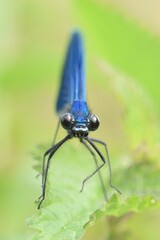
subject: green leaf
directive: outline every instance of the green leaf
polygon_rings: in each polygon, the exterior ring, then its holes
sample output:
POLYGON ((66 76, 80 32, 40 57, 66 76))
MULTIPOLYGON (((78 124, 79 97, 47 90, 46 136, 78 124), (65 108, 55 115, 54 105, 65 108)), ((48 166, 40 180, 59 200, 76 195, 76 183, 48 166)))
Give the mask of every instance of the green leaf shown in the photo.
MULTIPOLYGON (((115 194, 111 196, 108 203, 104 203, 100 187, 97 178, 95 177, 88 183, 83 193, 79 194, 80 184, 85 176, 91 172, 92 167, 92 160, 89 154, 82 147, 77 148, 68 143, 53 159, 54 163, 50 168, 47 187, 47 195, 40 211, 27 222, 30 227, 37 230, 37 233, 31 238, 34 240, 39 239, 54 239, 58 240, 63 239, 80 239, 89 223, 98 221, 96 220, 104 215, 119 217, 130 212, 138 212, 160 208, 160 193, 158 184, 160 181, 159 169, 156 169, 155 166, 150 164, 146 165, 142 164, 121 169, 113 174, 114 183, 122 192, 121 196, 115 194)), ((111 189, 108 190, 109 194, 111 194, 111 189)))
POLYGON ((83 179, 94 170, 93 160, 89 153, 85 150, 83 146, 73 146, 74 141, 73 139, 73 143, 67 143, 55 156, 53 160, 55 164, 51 164, 48 179, 46 200, 44 202, 37 216, 35 216, 29 220, 28 224, 33 228, 40 230, 33 238, 34 239, 80 239, 84 231, 83 227, 89 220, 90 213, 91 214, 102 206, 103 202, 103 196, 99 187, 99 183, 95 176, 95 181, 90 181, 85 188, 83 193, 79 193, 83 179))
POLYGON ((113 195, 110 200, 108 204, 105 205, 103 209, 98 210, 91 215, 89 224, 94 222, 98 220, 97 219, 105 215, 119 217, 131 212, 136 212, 138 213, 147 210, 154 210, 158 208, 160 208, 160 201, 157 201, 153 196, 149 196, 141 197, 136 195, 126 198, 122 198, 118 197, 115 195, 113 195))

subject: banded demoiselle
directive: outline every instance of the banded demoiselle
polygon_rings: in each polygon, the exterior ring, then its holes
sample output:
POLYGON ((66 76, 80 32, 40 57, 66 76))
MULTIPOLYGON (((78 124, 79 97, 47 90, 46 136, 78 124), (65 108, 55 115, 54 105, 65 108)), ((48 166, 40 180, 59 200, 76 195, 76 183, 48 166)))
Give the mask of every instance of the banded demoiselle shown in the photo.
POLYGON ((80 32, 74 32, 71 37, 69 44, 63 69, 61 78, 61 82, 56 106, 56 111, 59 117, 59 119, 52 146, 44 153, 42 169, 42 195, 39 197, 40 201, 38 207, 39 209, 45 197, 46 189, 46 184, 49 166, 51 159, 57 150, 67 141, 73 138, 78 138, 81 143, 87 148, 92 155, 95 161, 96 169, 88 176, 84 179, 80 193, 83 190, 85 182, 98 172, 104 193, 105 199, 107 202, 107 195, 105 186, 99 170, 106 164, 106 159, 109 167, 110 181, 110 186, 120 193, 120 192, 117 188, 113 186, 112 181, 112 174, 110 161, 107 147, 106 143, 100 140, 88 137, 90 131, 94 131, 98 129, 100 122, 98 116, 92 113, 88 107, 86 100, 85 70, 84 61, 84 55, 83 40, 80 32), (63 139, 57 143, 55 143, 60 124, 67 131, 67 135, 63 139), (106 158, 103 155, 98 148, 95 143, 103 145, 105 149, 106 154, 106 158), (96 154, 99 156, 102 162, 101 165, 98 165, 96 154), (46 160, 47 155, 48 156, 47 163, 46 160))

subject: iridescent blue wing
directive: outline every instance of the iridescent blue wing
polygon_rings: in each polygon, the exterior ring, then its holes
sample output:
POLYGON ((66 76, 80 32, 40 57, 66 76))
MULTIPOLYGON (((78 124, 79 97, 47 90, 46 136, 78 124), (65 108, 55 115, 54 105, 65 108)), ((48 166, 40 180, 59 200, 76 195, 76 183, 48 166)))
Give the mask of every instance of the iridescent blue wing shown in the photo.
POLYGON ((68 48, 64 65, 62 73, 61 82, 61 83, 58 96, 56 108, 57 113, 60 114, 70 109, 71 105, 72 104, 74 100, 84 100, 85 102, 86 95, 85 84, 85 80, 84 59, 84 55, 83 42, 81 34, 78 32, 74 32, 71 37, 68 48))

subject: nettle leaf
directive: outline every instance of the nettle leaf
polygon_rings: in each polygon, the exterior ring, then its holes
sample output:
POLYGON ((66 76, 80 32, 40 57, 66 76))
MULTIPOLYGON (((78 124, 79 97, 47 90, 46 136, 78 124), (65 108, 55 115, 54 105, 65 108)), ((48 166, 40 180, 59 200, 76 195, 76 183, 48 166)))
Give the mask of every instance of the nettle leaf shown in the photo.
MULTIPOLYGON (((94 181, 90 181, 85 188, 83 193, 79 193, 83 179, 88 175, 94 170, 93 160, 89 153, 85 150, 83 145, 77 146, 79 147, 73 145, 74 141, 73 139, 73 143, 66 143, 59 152, 55 155, 49 171, 47 189, 47 193, 46 198, 42 205, 42 207, 39 211, 37 215, 32 217, 27 223, 29 226, 39 231, 34 235, 32 239, 80 239, 84 232, 84 225, 89 221, 89 217, 92 213, 98 209, 104 204, 103 195, 101 191, 97 177, 95 177, 94 181)), ((40 156, 36 158, 40 161, 42 153, 40 156)), ((40 168, 37 165, 36 168, 40 168)))
MULTIPOLYGON (((119 74, 115 75, 107 70, 107 75, 109 79, 113 80, 113 88, 116 89, 118 97, 122 100, 122 105, 127 109, 124 120, 127 133, 129 137, 129 145, 133 147, 137 142, 138 146, 143 140, 142 135, 146 132, 144 138, 148 142, 149 154, 142 154, 138 161, 134 161, 133 153, 128 153, 128 164, 120 164, 123 160, 120 155, 118 167, 113 169, 113 179, 114 185, 123 193, 120 195, 109 186, 109 173, 107 164, 101 172, 107 185, 108 203, 105 202, 102 190, 98 176, 94 176, 91 180, 87 182, 84 191, 80 194, 81 184, 85 177, 95 170, 95 166, 91 154, 75 139, 68 141, 54 156, 50 165, 47 186, 46 198, 42 205, 40 210, 34 216, 27 220, 27 225, 34 230, 31 240, 39 240, 43 239, 50 240, 76 240, 81 239, 86 229, 90 224, 94 223, 103 216, 111 216, 116 218, 127 215, 129 213, 137 213, 151 210, 160 209, 160 170, 156 161, 159 155, 155 151, 151 152, 151 147, 156 148, 153 144, 158 145, 158 139, 155 131, 159 131, 157 121, 153 116, 154 125, 152 119, 153 114, 150 111, 150 105, 147 98, 135 83, 131 82, 119 74), (145 119, 143 132, 139 131, 140 127, 134 124, 134 120, 138 122, 137 117, 141 125, 145 119), (131 114, 129 108, 135 104, 137 106, 132 108, 131 114), (135 126, 133 130, 132 124, 135 126), (132 87, 135 90, 131 91, 132 87)), ((47 147, 40 147, 37 151, 34 157, 37 163, 35 167, 39 172, 41 168, 42 157, 47 147)))
POLYGON ((136 212, 138 213, 147 210, 154 210, 160 207, 160 202, 156 200, 151 196, 140 197, 138 196, 132 196, 125 199, 126 198, 119 198, 114 194, 111 198, 108 204, 105 205, 104 208, 102 208, 93 213, 90 217, 90 219, 89 224, 99 220, 97 219, 105 215, 110 216, 119 217, 132 212, 136 212))
MULTIPOLYGON (((160 178, 159 170, 152 164, 139 164, 120 169, 116 172, 113 172, 114 180, 114 184, 122 191, 122 195, 116 194, 110 189, 108 189, 109 197, 108 203, 104 202, 100 184, 99 185, 98 177, 94 177, 87 185, 83 192, 79 194, 82 180, 94 169, 93 161, 89 154, 82 146, 75 147, 71 143, 67 143, 60 152, 56 154, 51 165, 48 177, 47 192, 46 198, 37 214, 27 221, 28 226, 36 230, 31 239, 35 240, 48 239, 48 240, 53 239, 57 240, 64 239, 81 239, 87 226, 91 223, 95 223, 101 216, 112 216, 119 217, 132 212, 139 212, 158 209, 160 208, 160 190, 159 186, 160 178)), ((102 172, 104 175, 107 171, 107 167, 102 172)))

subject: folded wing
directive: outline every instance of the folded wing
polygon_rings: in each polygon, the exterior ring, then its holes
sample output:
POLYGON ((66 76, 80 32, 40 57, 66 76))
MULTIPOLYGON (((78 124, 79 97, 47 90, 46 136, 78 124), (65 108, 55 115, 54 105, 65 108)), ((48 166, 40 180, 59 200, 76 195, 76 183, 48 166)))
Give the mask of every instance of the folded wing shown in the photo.
POLYGON ((56 106, 56 110, 58 114, 62 114, 64 112, 69 111, 72 104, 74 100, 84 100, 85 102, 86 95, 85 84, 85 80, 84 59, 84 55, 83 42, 81 34, 78 32, 74 32, 71 37, 69 44, 63 69, 61 78, 61 82, 58 97, 56 106))

